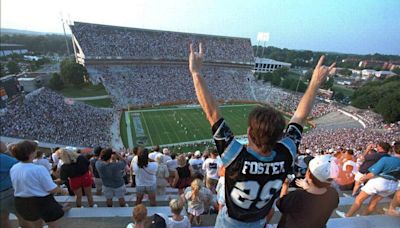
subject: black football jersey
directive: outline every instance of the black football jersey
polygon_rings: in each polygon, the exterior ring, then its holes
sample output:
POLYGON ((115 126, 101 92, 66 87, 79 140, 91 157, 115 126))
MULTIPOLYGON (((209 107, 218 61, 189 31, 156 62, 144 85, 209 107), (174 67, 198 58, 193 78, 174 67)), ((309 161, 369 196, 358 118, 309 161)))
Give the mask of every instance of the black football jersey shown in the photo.
POLYGON ((289 124, 282 139, 278 142, 269 156, 262 156, 249 147, 247 148, 237 141, 224 119, 220 119, 212 128, 214 136, 213 137, 225 168, 225 199, 229 217, 244 222, 251 222, 264 219, 271 208, 275 199, 278 197, 283 183, 288 173, 292 172, 294 160, 301 139, 302 127, 297 124, 289 124))

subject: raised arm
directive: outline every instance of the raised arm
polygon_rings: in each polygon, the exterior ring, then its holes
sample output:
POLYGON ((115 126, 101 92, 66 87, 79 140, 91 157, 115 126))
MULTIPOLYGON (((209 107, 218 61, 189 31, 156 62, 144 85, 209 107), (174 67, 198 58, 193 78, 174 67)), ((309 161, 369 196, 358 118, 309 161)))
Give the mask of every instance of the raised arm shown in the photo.
POLYGON ((192 76, 197 98, 202 108, 206 115, 206 117, 212 127, 221 117, 218 108, 218 103, 209 91, 207 86, 203 78, 200 73, 200 69, 201 69, 204 56, 204 51, 201 42, 199 45, 199 52, 195 52, 193 49, 193 44, 190 44, 189 67, 192 76))
POLYGON ((335 67, 335 62, 329 67, 324 66, 323 63, 325 56, 321 56, 316 67, 315 68, 310 82, 307 89, 300 102, 293 116, 290 121, 290 123, 296 123, 302 125, 306 119, 310 112, 313 106, 313 103, 315 99, 317 91, 321 84, 325 82, 327 74, 335 67))

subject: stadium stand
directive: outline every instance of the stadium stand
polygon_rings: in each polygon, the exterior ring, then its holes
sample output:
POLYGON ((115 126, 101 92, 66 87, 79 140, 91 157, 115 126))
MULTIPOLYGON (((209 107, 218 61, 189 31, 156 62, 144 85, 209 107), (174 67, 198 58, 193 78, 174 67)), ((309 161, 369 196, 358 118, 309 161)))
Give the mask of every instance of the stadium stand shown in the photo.
POLYGON ((0 122, 2 135, 54 143, 73 146, 80 146, 93 147, 97 145, 109 145, 111 138, 110 127, 112 120, 112 111, 93 107, 80 102, 71 102, 60 95, 46 88, 42 88, 25 96, 23 103, 15 103, 7 108, 5 114, 1 117, 0 122))
POLYGON ((209 85, 217 98, 224 101, 239 100, 251 100, 249 82, 252 75, 253 55, 250 39, 183 33, 164 31, 159 31, 75 22, 71 27, 75 49, 76 59, 88 69, 90 80, 95 83, 102 82, 111 96, 115 106, 120 107, 167 104, 172 102, 179 103, 192 103, 195 99, 194 90, 187 67, 188 44, 201 42, 207 44, 208 49, 206 50, 207 60, 205 64, 204 74, 214 80, 209 80, 209 85))

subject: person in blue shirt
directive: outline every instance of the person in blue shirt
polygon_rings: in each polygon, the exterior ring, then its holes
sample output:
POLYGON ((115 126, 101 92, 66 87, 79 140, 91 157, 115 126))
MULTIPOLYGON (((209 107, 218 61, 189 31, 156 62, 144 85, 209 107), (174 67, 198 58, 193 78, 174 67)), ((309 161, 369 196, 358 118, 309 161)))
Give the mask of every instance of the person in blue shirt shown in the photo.
POLYGON ((14 191, 12 187, 12 184, 10 176, 10 170, 12 166, 18 162, 15 158, 5 154, 6 150, 7 150, 6 145, 2 142, 0 142, 0 212, 1 218, 0 223, 0 227, 6 227, 4 228, 12 227, 9 220, 9 213, 17 214, 16 213, 14 202, 14 191))
POLYGON ((342 212, 337 210, 336 212, 339 216, 344 217, 350 217, 354 215, 360 208, 363 202, 368 198, 372 196, 367 208, 362 215, 368 215, 374 211, 377 205, 383 198, 391 195, 396 192, 398 186, 398 182, 400 178, 400 150, 396 150, 393 156, 385 157, 382 158, 376 163, 368 169, 369 173, 361 179, 362 183, 368 181, 362 189, 360 194, 356 197, 355 201, 347 213, 342 212))

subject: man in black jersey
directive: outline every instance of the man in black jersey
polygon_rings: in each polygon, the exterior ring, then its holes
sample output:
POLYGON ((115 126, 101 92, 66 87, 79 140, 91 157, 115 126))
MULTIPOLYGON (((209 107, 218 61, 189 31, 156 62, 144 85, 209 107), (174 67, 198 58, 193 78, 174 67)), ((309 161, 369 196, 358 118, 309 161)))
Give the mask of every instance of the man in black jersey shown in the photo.
POLYGON ((247 134, 249 143, 246 148, 236 140, 225 120, 220 115, 217 102, 208 90, 205 82, 200 73, 204 52, 201 42, 199 43, 199 52, 195 52, 192 44, 190 45, 189 66, 198 100, 208 120, 212 127, 213 137, 225 168, 225 197, 226 205, 219 213, 215 227, 264 227, 266 222, 265 217, 271 209, 274 201, 279 195, 282 184, 293 164, 297 149, 301 141, 302 125, 311 110, 319 87, 325 80, 329 72, 334 68, 335 63, 329 67, 323 66, 324 56, 320 58, 308 87, 284 133, 285 124, 283 116, 272 107, 257 107, 249 114, 247 134))

